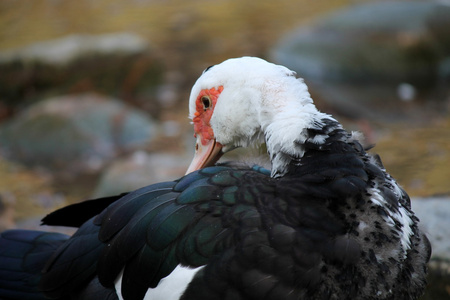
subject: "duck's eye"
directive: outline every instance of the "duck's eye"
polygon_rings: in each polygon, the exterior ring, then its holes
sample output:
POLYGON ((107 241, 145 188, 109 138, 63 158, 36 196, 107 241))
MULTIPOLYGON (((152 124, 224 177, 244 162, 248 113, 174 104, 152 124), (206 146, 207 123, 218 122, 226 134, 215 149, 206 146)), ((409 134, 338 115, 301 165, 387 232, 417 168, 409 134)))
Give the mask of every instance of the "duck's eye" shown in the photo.
POLYGON ((205 111, 209 108, 211 107, 211 99, 209 97, 205 96, 204 95, 201 99, 203 106, 204 111, 205 111))

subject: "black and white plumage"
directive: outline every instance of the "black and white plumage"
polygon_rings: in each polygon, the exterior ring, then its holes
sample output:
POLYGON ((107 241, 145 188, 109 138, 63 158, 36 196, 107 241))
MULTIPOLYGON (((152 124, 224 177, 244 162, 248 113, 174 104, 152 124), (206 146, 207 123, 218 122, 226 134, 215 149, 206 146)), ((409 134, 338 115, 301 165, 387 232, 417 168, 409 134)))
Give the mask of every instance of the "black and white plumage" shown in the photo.
POLYGON ((346 132, 336 120, 316 109, 302 80, 296 78, 294 72, 257 58, 244 57, 229 60, 205 70, 192 89, 190 100, 190 114, 197 139, 196 154, 186 176, 172 182, 158 183, 121 196, 81 203, 49 215, 43 223, 66 226, 65 216, 75 210, 79 215, 67 225, 82 225, 75 235, 66 241, 59 236, 54 238, 61 245, 55 250, 55 244, 27 231, 10 231, 2 234, 0 241, 0 298, 14 299, 14 291, 30 285, 4 276, 10 270, 20 272, 27 268, 26 263, 18 265, 11 262, 21 258, 25 262, 35 248, 45 249, 43 273, 38 287, 28 289, 38 299, 44 299, 41 293, 54 299, 221 299, 417 299, 425 288, 426 264, 431 252, 427 237, 418 229, 418 220, 411 211, 409 197, 385 170, 379 159, 366 153, 354 134, 346 132), (222 154, 235 148, 265 143, 273 166, 270 171, 257 166, 249 167, 237 164, 213 165, 222 154), (18 240, 29 246, 11 256, 10 246, 18 240))

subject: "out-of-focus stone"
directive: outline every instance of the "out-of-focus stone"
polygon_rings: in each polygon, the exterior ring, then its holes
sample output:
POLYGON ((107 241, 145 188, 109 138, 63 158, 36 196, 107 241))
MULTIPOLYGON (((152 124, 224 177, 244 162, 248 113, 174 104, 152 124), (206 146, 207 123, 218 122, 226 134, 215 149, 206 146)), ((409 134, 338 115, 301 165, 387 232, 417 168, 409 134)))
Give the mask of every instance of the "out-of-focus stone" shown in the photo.
POLYGON ((432 258, 439 260, 446 260, 450 265, 450 197, 432 197, 430 198, 412 199, 412 208, 420 220, 420 225, 428 237, 432 245, 433 250, 432 253, 432 258))
POLYGON ((114 161, 103 173, 99 183, 94 193, 94 197, 100 197, 114 195, 134 190, 151 184, 169 180, 173 180, 182 176, 186 171, 190 161, 189 158, 173 154, 149 154, 143 151, 139 151, 126 158, 114 161))
POLYGON ((160 105, 156 99, 158 95, 158 87, 163 79, 163 69, 162 64, 150 46, 147 40, 133 33, 122 32, 98 35, 81 34, 66 36, 58 39, 40 42, 16 49, 0 51, 0 100, 3 104, 0 108, 0 118, 6 118, 16 113, 27 105, 49 97, 63 94, 97 92, 108 95, 116 95, 125 101, 130 102, 156 114, 160 105))
POLYGON ((284 36, 272 52, 275 61, 292 69, 305 79, 316 99, 328 107, 330 111, 355 119, 367 118, 373 121, 396 121, 414 118, 428 120, 430 116, 427 112, 437 114, 448 109, 447 104, 450 98, 449 86, 450 78, 450 5, 432 1, 383 1, 372 3, 358 4, 315 20, 311 25, 303 26, 284 36))
POLYGON ((156 133, 154 122, 148 115, 117 100, 93 94, 84 94, 58 97, 46 100, 32 106, 12 120, 0 127, 0 149, 7 157, 31 166, 41 166, 54 169, 56 171, 77 172, 97 171, 109 161, 121 153, 142 147, 151 142, 156 133))
POLYGON ((83 56, 120 53, 134 54, 143 52, 148 50, 149 46, 148 42, 141 37, 133 33, 127 32, 120 32, 100 35, 78 34, 66 36, 58 39, 40 42, 24 47, 0 52, 0 63, 9 61, 18 60, 28 62, 38 61, 45 63, 59 65, 67 64, 83 56))

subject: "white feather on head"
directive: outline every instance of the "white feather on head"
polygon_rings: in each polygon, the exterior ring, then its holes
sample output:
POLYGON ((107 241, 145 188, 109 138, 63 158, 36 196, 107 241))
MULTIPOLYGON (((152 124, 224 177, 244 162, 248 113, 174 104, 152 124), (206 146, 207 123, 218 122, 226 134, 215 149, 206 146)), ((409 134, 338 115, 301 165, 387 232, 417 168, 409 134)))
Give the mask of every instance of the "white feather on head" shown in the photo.
MULTIPOLYGON (((329 115, 319 112, 314 105, 303 79, 296 77, 296 73, 283 66, 277 65, 256 57, 241 57, 227 60, 210 68, 204 72, 193 86, 190 97, 190 118, 192 119, 196 110, 196 99, 200 92, 205 89, 217 88, 223 85, 223 90, 218 98, 210 123, 217 141, 224 146, 224 152, 228 151, 237 147, 246 147, 252 144, 259 144, 266 142, 269 153, 281 152, 298 157, 303 156, 303 150, 299 143, 303 142, 301 134, 305 128, 314 128, 324 118, 332 119, 329 115)), ((277 159, 282 161, 272 161, 273 166, 287 163, 280 155, 277 159)))

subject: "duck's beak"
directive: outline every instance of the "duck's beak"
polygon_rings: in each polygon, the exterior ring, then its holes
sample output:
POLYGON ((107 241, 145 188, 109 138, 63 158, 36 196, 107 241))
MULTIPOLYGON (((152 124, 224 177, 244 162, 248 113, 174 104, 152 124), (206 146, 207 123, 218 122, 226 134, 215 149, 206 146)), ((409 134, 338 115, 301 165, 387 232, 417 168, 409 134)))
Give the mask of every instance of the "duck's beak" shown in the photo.
POLYGON ((193 159, 186 173, 187 174, 202 168, 214 165, 219 159, 223 155, 222 148, 223 146, 214 139, 208 140, 204 146, 202 143, 202 138, 201 134, 197 133, 197 139, 195 149, 195 154, 193 159))

